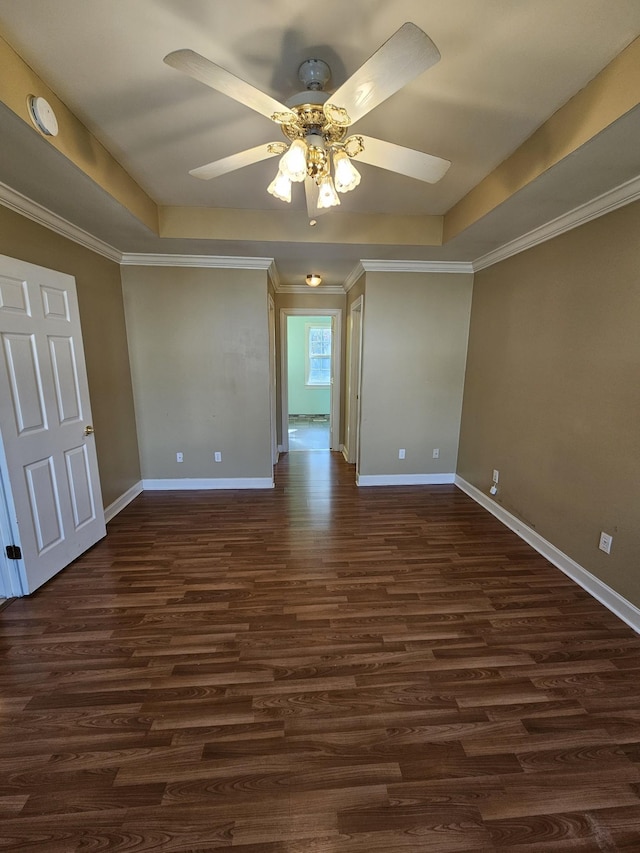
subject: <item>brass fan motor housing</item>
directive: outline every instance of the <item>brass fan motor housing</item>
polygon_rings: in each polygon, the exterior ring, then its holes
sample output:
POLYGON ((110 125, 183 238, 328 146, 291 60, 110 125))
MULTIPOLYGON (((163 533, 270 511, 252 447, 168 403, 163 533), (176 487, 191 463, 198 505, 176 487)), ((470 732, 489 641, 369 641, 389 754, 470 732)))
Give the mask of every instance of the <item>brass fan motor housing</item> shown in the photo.
POLYGON ((281 123, 281 128, 284 135, 292 141, 299 138, 304 138, 308 134, 314 132, 322 136, 327 146, 342 142, 346 135, 347 127, 340 127, 328 121, 323 109, 322 105, 307 103, 289 108, 298 117, 296 122, 281 123))

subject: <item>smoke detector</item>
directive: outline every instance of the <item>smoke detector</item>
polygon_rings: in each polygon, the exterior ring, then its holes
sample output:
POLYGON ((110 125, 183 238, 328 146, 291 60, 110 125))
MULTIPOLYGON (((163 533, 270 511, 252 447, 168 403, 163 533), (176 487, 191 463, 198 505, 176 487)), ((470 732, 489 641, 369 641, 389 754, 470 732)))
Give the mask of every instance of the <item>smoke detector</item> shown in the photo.
POLYGON ((58 133, 58 122, 54 110, 45 98, 37 96, 31 95, 28 99, 29 114, 34 125, 43 135, 55 137, 58 133))

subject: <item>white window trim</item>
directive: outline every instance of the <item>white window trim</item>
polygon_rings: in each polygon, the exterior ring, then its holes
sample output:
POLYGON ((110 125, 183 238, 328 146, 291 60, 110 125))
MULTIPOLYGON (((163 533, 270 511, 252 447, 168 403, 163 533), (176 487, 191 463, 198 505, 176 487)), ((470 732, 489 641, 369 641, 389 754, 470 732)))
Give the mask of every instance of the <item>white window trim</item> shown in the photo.
MULTIPOLYGON (((331 325, 326 323, 316 323, 310 322, 305 324, 305 368, 305 388, 312 389, 325 390, 331 387, 331 382, 323 383, 309 382, 310 371, 310 362, 311 358, 310 349, 310 329, 323 329, 327 328, 331 330, 331 325)), ((325 356, 315 356, 319 358, 327 358, 331 367, 332 354, 325 356)))

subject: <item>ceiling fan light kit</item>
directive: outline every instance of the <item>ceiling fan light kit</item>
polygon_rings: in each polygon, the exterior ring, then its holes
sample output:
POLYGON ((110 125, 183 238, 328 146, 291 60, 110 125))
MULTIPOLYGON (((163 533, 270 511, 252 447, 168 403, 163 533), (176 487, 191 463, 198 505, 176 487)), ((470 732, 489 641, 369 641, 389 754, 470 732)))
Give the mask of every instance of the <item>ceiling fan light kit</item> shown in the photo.
POLYGON ((271 195, 289 204, 291 200, 291 184, 304 182, 308 216, 313 217, 341 203, 338 193, 350 192, 360 184, 361 175, 350 160, 359 156, 362 162, 431 183, 441 180, 450 165, 448 160, 377 139, 360 135, 347 136, 348 128, 389 97, 440 60, 439 51, 428 36, 413 23, 406 22, 332 95, 323 90, 330 78, 330 67, 321 59, 308 59, 299 67, 299 78, 306 88, 283 104, 193 51, 186 49, 178 50, 166 56, 165 63, 248 106, 278 124, 289 143, 277 142, 261 145, 192 170, 190 174, 203 179, 210 179, 273 156, 280 155, 278 173, 266 189, 271 195))

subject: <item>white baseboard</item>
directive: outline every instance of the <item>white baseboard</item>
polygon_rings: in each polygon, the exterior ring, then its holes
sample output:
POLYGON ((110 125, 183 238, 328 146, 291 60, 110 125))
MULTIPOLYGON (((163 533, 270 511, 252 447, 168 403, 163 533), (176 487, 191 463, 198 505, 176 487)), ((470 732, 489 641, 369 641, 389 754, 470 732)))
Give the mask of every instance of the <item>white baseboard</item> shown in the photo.
POLYGON ((340 447, 343 457, 348 464, 350 462, 348 453, 347 449, 345 445, 341 445, 340 447))
POLYGON ((403 474, 381 475, 357 475, 357 486, 394 486, 417 485, 436 485, 451 484, 455 482, 455 474, 451 473, 446 473, 442 474, 403 474))
POLYGON ((144 479, 142 482, 144 490, 210 490, 245 489, 274 489, 274 481, 272 477, 263 478, 186 478, 164 479, 144 479))
POLYGON ((640 633, 640 610, 626 599, 516 517, 510 513, 473 485, 456 475, 455 482, 459 488, 493 515, 539 553, 623 621, 637 633, 640 633))
POLYGON ((109 522, 143 491, 143 484, 141 480, 131 487, 122 495, 104 509, 105 523, 109 522))

